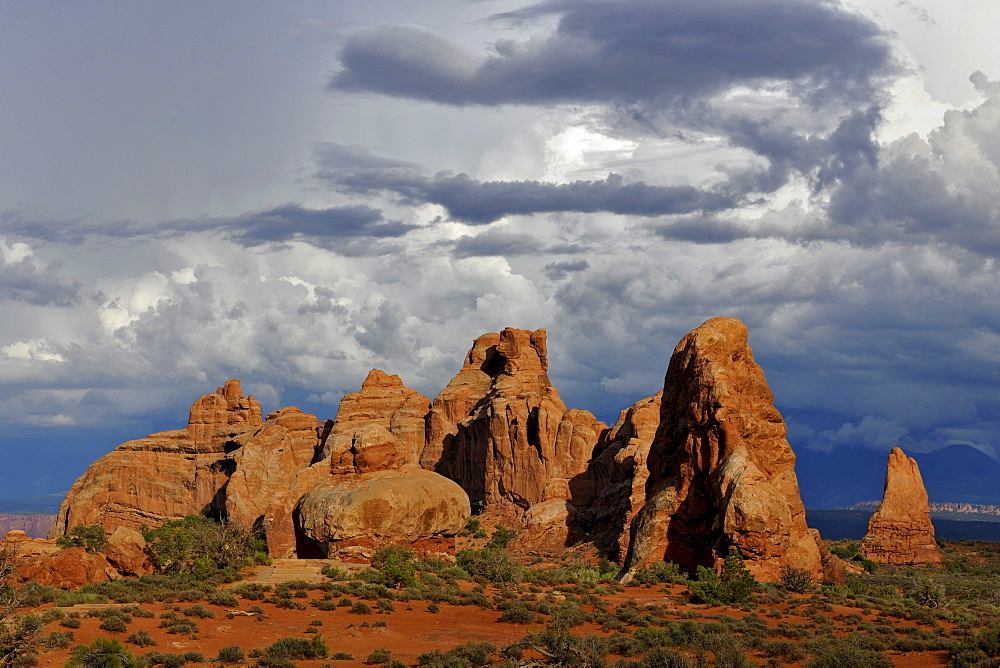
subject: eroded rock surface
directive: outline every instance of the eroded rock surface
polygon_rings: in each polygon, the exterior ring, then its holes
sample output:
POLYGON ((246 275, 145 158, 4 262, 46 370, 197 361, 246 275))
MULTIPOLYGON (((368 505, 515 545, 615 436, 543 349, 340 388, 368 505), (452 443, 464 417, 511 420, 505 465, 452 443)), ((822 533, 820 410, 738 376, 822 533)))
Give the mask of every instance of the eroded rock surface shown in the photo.
POLYGON ((545 330, 505 329, 498 334, 486 334, 476 339, 461 371, 435 399, 427 419, 427 443, 420 463, 458 482, 468 494, 474 506, 519 519, 532 505, 553 499, 586 504, 594 495, 593 485, 585 473, 593 451, 607 426, 587 411, 568 410, 549 380, 545 330))
POLYGON ((586 523, 592 530, 591 536, 596 546, 615 560, 623 558, 628 548, 630 523, 645 501, 645 489, 648 476, 647 457, 659 423, 662 391, 641 400, 619 414, 619 418, 608 434, 607 443, 591 464, 589 470, 596 493, 586 512, 586 523))
POLYGON ((645 503, 633 521, 625 567, 627 573, 658 560, 672 561, 689 571, 700 565, 717 566, 731 549, 740 553, 757 580, 776 581, 786 566, 803 569, 819 580, 823 571, 816 539, 809 533, 794 471, 795 457, 785 437, 785 426, 760 367, 754 362, 745 325, 735 318, 714 318, 684 337, 674 349, 664 383, 659 423, 648 457, 649 476, 645 503))
POLYGON ((929 511, 928 496, 916 460, 907 457, 901 449, 897 447, 892 449, 888 458, 883 500, 869 522, 868 532, 862 542, 862 549, 867 558, 877 563, 892 564, 941 564, 942 558, 935 537, 929 511))
MULTIPOLYGON (((350 467, 354 465, 352 451, 358 439, 357 431, 374 427, 380 428, 394 437, 392 449, 396 451, 399 461, 381 466, 386 469, 418 465, 425 441, 425 420, 430 402, 428 398, 405 386, 399 377, 373 368, 363 383, 360 391, 346 394, 342 399, 330 433, 324 443, 321 458, 330 458, 335 471, 340 466, 350 467)), ((372 458, 377 453, 371 451, 372 458)))
POLYGON ((398 471, 380 471, 364 474, 329 476, 303 495, 297 510, 299 527, 304 536, 318 546, 325 555, 370 557, 375 549, 390 545, 411 545, 453 536, 464 527, 471 514, 468 496, 456 483, 434 472, 417 469, 398 471))

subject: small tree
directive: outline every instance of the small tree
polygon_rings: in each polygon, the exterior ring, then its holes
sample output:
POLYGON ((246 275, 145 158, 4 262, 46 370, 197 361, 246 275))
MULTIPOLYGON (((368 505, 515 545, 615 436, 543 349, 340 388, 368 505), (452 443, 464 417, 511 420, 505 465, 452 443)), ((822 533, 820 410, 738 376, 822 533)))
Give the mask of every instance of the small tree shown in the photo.
POLYGON ((753 576, 746 567, 742 557, 733 549, 727 556, 723 564, 721 575, 717 574, 714 570, 700 565, 697 570, 697 581, 690 583, 689 588, 694 601, 717 605, 743 604, 750 601, 754 590, 757 584, 753 576))
POLYGON ((415 555, 412 549, 400 547, 388 547, 377 550, 372 560, 372 567, 376 572, 375 582, 388 587, 401 588, 415 586, 417 582, 416 577, 416 567, 413 561, 415 555))
POLYGON ((68 534, 56 539, 56 544, 61 547, 65 548, 72 547, 83 547, 88 553, 95 553, 103 547, 107 541, 107 535, 105 529, 100 525, 97 524, 93 525, 76 525, 68 534))
POLYGON ((35 615, 16 615, 18 608, 23 604, 25 596, 24 588, 18 589, 15 584, 17 557, 17 547, 15 543, 3 540, 0 544, 0 666, 12 665, 20 659, 32 656, 38 644, 43 625, 42 621, 35 615))

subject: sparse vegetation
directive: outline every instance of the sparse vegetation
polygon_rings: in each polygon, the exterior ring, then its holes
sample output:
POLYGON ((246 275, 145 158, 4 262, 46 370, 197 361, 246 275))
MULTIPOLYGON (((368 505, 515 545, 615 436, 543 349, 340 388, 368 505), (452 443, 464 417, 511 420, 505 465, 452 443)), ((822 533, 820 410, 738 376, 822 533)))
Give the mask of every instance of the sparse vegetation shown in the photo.
POLYGON ((56 544, 61 547, 65 548, 74 547, 81 547, 90 553, 95 553, 103 547, 107 541, 107 535, 105 529, 100 525, 89 525, 87 526, 79 525, 72 528, 69 533, 56 539, 56 544))

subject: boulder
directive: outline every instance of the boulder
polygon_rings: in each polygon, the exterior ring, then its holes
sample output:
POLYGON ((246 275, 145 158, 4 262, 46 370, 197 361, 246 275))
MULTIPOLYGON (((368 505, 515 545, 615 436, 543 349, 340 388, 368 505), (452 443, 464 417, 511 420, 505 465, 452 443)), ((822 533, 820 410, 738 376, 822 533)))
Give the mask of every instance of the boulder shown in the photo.
POLYGON ((100 551, 120 574, 138 576, 150 574, 155 570, 146 551, 147 543, 142 534, 135 530, 124 526, 119 526, 108 537, 107 542, 100 551))
POLYGON ((392 545, 411 545, 453 536, 465 526, 471 514, 468 496, 455 482, 430 471, 412 469, 399 471, 378 471, 364 474, 329 476, 303 495, 296 510, 297 524, 302 535, 317 546, 324 556, 369 557, 376 548, 392 545))
POLYGON ((18 579, 25 582, 31 581, 39 584, 65 588, 75 588, 85 584, 116 579, 121 576, 103 554, 90 554, 80 547, 61 548, 52 540, 30 538, 22 531, 11 531, 2 540, 4 549, 13 549, 15 561, 14 572, 18 579))
POLYGON ((776 581, 787 566, 808 571, 817 581, 823 576, 819 546, 808 530, 794 470, 795 457, 785 437, 785 426, 760 367, 754 361, 745 324, 734 318, 714 318, 684 337, 673 351, 664 382, 659 424, 649 452, 645 503, 632 522, 623 576, 658 560, 672 561, 689 572, 698 566, 719 567, 729 551, 737 551, 758 581, 776 581))
POLYGON ((942 557, 935 539, 935 535, 929 512, 928 496, 916 461, 908 456, 896 446, 889 454, 885 479, 883 500, 869 522, 868 532, 862 542, 862 547, 865 557, 877 563, 890 564, 942 564, 942 557))

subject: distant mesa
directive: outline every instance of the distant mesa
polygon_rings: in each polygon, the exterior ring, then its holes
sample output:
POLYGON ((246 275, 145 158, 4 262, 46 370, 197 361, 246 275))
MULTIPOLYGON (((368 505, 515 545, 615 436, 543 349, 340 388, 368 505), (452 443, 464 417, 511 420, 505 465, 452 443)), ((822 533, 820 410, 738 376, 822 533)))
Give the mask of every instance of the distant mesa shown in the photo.
POLYGON ((865 557, 877 563, 890 564, 942 564, 942 557, 935 539, 934 528, 931 521, 927 494, 916 460, 907 457, 900 448, 896 447, 890 452, 887 463, 883 500, 869 522, 867 534, 861 543, 865 557))
POLYGON ((514 550, 552 554, 585 540, 624 566, 625 575, 658 560, 673 560, 686 570, 719 564, 729 552, 738 552, 758 579, 775 581, 789 565, 819 580, 836 570, 833 556, 822 552, 816 533, 808 531, 784 424, 747 342, 747 327, 734 318, 715 318, 684 337, 673 352, 662 390, 625 409, 611 428, 587 411, 567 408, 549 379, 546 330, 505 329, 476 338, 457 374, 432 401, 406 386, 398 376, 372 369, 358 391, 344 395, 335 419, 322 421, 291 406, 263 416, 259 403, 234 380, 193 402, 186 429, 157 433, 122 445, 96 461, 72 487, 51 530, 50 539, 62 536, 76 525, 102 524, 110 535, 121 527, 119 561, 127 562, 134 530, 209 509, 264 533, 272 557, 334 557, 364 561, 383 545, 403 544, 446 559, 455 552, 455 538, 473 512, 515 531, 514 550))

